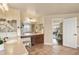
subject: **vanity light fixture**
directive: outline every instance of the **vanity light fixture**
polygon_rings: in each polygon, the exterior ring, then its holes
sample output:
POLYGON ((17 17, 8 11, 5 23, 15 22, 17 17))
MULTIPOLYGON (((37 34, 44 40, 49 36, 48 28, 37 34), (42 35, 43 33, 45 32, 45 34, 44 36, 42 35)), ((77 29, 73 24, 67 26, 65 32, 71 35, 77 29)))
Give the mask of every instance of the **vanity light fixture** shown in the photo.
POLYGON ((36 22, 36 19, 31 18, 27 17, 26 16, 24 23, 27 23, 36 22))
POLYGON ((33 22, 36 22, 36 19, 32 19, 29 21, 33 22))

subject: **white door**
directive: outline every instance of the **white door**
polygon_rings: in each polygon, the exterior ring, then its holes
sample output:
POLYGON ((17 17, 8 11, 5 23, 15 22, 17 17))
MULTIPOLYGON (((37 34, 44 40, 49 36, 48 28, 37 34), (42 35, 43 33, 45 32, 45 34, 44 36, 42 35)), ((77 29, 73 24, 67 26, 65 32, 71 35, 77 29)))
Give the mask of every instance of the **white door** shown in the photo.
POLYGON ((71 17, 73 18, 68 18, 64 19, 63 24, 63 46, 65 46, 73 48, 77 48, 77 18, 75 17, 71 17))

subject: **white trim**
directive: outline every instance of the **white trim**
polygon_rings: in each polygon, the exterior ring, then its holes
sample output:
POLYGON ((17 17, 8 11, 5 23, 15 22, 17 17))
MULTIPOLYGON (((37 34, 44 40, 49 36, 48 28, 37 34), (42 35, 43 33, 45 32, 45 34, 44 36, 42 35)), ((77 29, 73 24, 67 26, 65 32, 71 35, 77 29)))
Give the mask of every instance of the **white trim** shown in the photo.
POLYGON ((52 43, 44 43, 44 45, 52 45, 52 43))

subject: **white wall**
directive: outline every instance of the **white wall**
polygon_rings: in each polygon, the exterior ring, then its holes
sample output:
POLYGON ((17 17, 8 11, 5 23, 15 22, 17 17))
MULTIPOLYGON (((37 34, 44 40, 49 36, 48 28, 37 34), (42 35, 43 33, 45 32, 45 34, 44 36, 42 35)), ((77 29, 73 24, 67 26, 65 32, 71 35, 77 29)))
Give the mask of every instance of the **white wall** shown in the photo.
POLYGON ((77 19, 77 42, 79 48, 79 16, 77 19))
POLYGON ((44 44, 47 45, 51 45, 52 43, 52 20, 50 19, 52 19, 49 15, 48 17, 44 17, 44 44))

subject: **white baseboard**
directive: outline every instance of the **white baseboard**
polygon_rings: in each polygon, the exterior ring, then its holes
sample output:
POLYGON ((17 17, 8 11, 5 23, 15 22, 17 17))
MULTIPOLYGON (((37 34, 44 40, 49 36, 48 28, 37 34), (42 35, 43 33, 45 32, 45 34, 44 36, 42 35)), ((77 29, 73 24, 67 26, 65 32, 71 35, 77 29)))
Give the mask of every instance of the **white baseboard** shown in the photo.
POLYGON ((44 43, 44 45, 52 45, 52 43, 44 43))

